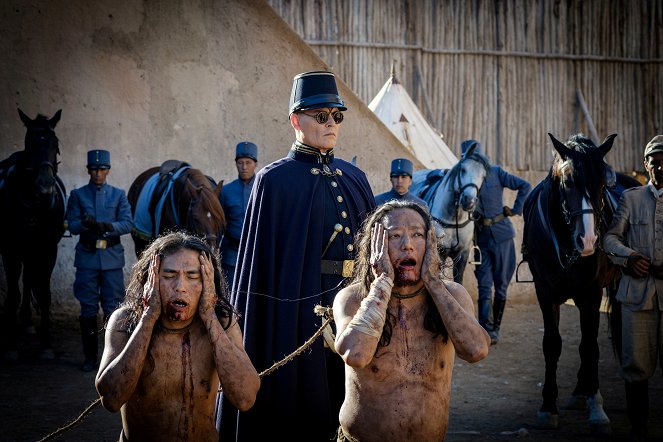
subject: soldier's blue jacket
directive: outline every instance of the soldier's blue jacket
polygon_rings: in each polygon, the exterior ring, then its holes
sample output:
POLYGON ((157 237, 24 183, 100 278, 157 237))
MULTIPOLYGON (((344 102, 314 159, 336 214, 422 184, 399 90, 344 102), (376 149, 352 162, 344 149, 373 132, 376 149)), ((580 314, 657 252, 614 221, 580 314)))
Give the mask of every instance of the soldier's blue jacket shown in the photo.
MULTIPOLYGON (((503 213, 503 208, 505 204, 503 200, 503 190, 507 188, 518 192, 512 208, 513 214, 522 214, 524 204, 525 200, 531 189, 531 185, 525 180, 521 178, 510 174, 497 165, 492 165, 485 179, 479 195, 479 205, 478 210, 482 218, 493 218, 503 213)), ((498 243, 515 237, 515 230, 509 218, 507 217, 489 226, 485 226, 478 222, 477 227, 476 239, 479 245, 486 245, 490 243, 498 243)))
POLYGON ((220 201, 226 218, 227 224, 223 240, 221 246, 221 257, 224 264, 235 266, 237 260, 237 256, 242 227, 248 204, 250 195, 255 179, 255 174, 248 183, 244 183, 241 179, 237 179, 227 185, 223 186, 220 196, 220 201))
POLYGON ((99 187, 90 181, 86 186, 72 190, 68 201, 66 217, 69 231, 75 235, 80 235, 76 249, 74 266, 78 268, 103 270, 123 268, 125 263, 124 250, 121 242, 105 249, 99 249, 88 246, 100 239, 117 238, 132 231, 133 225, 131 210, 125 191, 106 183, 99 187), (82 226, 81 222, 85 214, 91 215, 99 222, 111 222, 114 230, 100 236, 82 226))
POLYGON ((390 191, 386 192, 380 194, 375 196, 376 205, 381 205, 388 201, 393 200, 401 200, 412 201, 420 204, 425 207, 427 207, 426 202, 409 191, 402 195, 398 194, 395 190, 391 189, 390 191))

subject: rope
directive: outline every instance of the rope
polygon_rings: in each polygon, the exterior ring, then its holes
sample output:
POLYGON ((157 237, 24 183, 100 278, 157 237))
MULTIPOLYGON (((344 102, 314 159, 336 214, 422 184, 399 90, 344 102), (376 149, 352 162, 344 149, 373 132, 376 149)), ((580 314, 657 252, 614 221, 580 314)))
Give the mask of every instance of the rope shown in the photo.
MULTIPOLYGON (((259 374, 259 377, 262 378, 272 373, 289 362, 309 347, 316 339, 322 335, 325 329, 333 320, 332 309, 328 307, 316 306, 313 311, 318 315, 327 318, 322 325, 308 340, 293 352, 287 356, 259 374)), ((75 419, 64 426, 59 428, 41 439, 37 442, 45 442, 54 438, 68 431, 82 421, 84 417, 90 413, 95 407, 101 403, 101 398, 97 398, 75 419)), ((222 392, 221 387, 217 391, 222 392)))
POLYGON ((38 441, 39 442, 44 442, 52 439, 65 432, 69 430, 81 422, 83 418, 93 410, 96 406, 100 404, 102 398, 98 398, 90 404, 78 417, 68 424, 54 431, 38 441))
POLYGON ((258 374, 260 378, 261 378, 270 374, 290 361, 300 354, 314 342, 324 331, 325 327, 333 321, 333 317, 328 317, 316 333, 303 344, 299 348, 289 355, 274 364, 269 368, 258 374))

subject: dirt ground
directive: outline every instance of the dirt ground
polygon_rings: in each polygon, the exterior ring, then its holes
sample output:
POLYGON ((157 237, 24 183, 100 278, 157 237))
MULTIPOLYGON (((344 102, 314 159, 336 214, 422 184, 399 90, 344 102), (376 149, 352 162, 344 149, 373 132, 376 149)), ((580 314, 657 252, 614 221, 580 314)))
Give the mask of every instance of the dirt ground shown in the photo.
MULTIPOLYGON (((555 430, 536 429, 536 412, 540 405, 544 366, 540 344, 544 333, 537 304, 513 302, 507 306, 503 324, 503 340, 493 347, 485 360, 473 365, 458 360, 455 366, 452 391, 450 426, 446 441, 456 442, 477 441, 547 440, 564 441, 627 440, 629 428, 625 405, 623 383, 618 374, 608 335, 606 316, 602 315, 600 338, 601 357, 600 366, 601 389, 607 413, 612 421, 612 437, 591 438, 584 411, 560 409, 560 427, 555 430)), ((43 362, 37 359, 37 344, 34 336, 24 335, 19 362, 0 362, 0 427, 3 441, 37 441, 74 419, 98 397, 94 387, 94 373, 83 373, 77 368, 82 359, 76 318, 59 318, 55 325, 56 360, 43 362)), ((574 388, 578 363, 579 326, 576 307, 563 305, 561 315, 561 327, 563 339, 563 352, 559 363, 558 380, 560 388, 559 405, 563 406, 574 388)), ((119 434, 120 416, 97 406, 76 426, 52 441, 116 441, 119 434)), ((650 439, 663 441, 663 380, 660 370, 650 384, 650 439)))

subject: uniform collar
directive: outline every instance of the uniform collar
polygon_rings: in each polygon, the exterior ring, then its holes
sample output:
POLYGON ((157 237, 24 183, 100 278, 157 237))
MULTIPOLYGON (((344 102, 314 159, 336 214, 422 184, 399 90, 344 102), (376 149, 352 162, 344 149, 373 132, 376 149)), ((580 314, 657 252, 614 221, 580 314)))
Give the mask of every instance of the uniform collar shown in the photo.
POLYGON ((288 153, 288 157, 301 161, 322 164, 329 164, 333 162, 334 157, 333 148, 329 150, 324 154, 318 149, 298 141, 295 141, 292 146, 290 152, 288 153))
POLYGON ((100 186, 97 186, 91 179, 88 184, 92 189, 96 190, 100 190, 104 188, 107 184, 107 182, 106 182, 100 186))
POLYGON ((663 188, 661 189, 656 189, 656 188, 652 182, 650 181, 648 184, 650 188, 654 194, 655 197, 660 198, 663 196, 663 188))

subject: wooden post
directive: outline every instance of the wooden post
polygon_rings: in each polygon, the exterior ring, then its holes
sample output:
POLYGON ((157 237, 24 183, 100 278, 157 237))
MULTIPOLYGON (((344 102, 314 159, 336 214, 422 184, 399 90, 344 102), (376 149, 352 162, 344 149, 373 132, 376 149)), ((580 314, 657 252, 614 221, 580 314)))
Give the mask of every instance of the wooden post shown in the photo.
POLYGON ((587 108, 587 106, 582 93, 578 87, 576 91, 578 101, 582 111, 587 121, 591 135, 594 141, 598 145, 600 142, 597 132, 590 114, 587 108))

